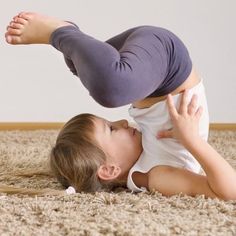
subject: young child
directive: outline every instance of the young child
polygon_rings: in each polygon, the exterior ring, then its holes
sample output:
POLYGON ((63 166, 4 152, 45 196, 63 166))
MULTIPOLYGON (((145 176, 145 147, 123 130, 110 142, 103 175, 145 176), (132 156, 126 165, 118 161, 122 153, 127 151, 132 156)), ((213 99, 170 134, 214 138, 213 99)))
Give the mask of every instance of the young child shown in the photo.
MULTIPOLYGON (((80 191, 88 192, 101 190, 105 188, 111 189, 117 186, 126 184, 129 174, 132 169, 140 160, 144 151, 142 144, 142 134, 136 129, 129 126, 126 120, 111 122, 91 114, 82 114, 73 118, 67 122, 59 134, 57 138, 55 147, 51 151, 50 161, 52 170, 63 186, 67 188, 66 192, 64 191, 40 190, 33 190, 21 189, 4 186, 0 186, 0 192, 11 193, 20 193, 33 195, 50 194, 61 194, 65 193, 70 194, 80 191)), ((178 111, 176 108, 171 94, 167 96, 167 104, 173 128, 166 130, 160 130, 157 134, 157 142, 161 139, 172 139, 182 144, 196 159, 201 165, 205 171, 206 175, 197 174, 184 168, 174 167, 170 165, 157 165, 147 172, 136 176, 134 182, 140 187, 144 187, 148 190, 161 192, 164 195, 169 196, 181 193, 193 196, 203 193, 206 197, 219 198, 226 200, 236 200, 236 172, 205 140, 200 137, 199 132, 199 120, 203 111, 201 107, 197 107, 197 98, 194 94, 188 103, 187 91, 185 91, 181 98, 178 111)))
MULTIPOLYGON (((172 127, 165 103, 168 93, 175 95, 175 104, 179 103, 179 94, 185 90, 190 88, 190 94, 197 93, 199 98, 198 102, 204 109, 200 123, 199 136, 206 140, 208 133, 208 111, 202 82, 193 68, 187 49, 179 38, 169 31, 162 28, 150 26, 142 26, 130 29, 104 42, 95 39, 81 32, 77 26, 71 23, 33 13, 23 12, 13 18, 8 27, 5 35, 7 43, 14 44, 51 44, 63 53, 66 62, 72 72, 79 77, 94 99, 104 106, 115 107, 132 103, 130 113, 140 126, 143 136, 141 142, 141 133, 134 129, 128 127, 126 120, 112 123, 93 115, 85 114, 74 118, 66 124, 59 135, 51 156, 51 166, 61 183, 67 187, 72 185, 76 191, 97 191, 103 186, 108 188, 128 181, 128 187, 136 192, 145 188, 150 190, 155 189, 166 195, 170 195, 181 192, 192 195, 203 193, 210 197, 234 198, 234 193, 223 195, 222 186, 218 186, 219 182, 209 182, 207 178, 198 174, 203 160, 198 158, 199 154, 193 151, 195 158, 174 139, 158 140, 154 141, 155 133, 172 127), (110 125, 111 135, 107 132, 110 125), (149 157, 151 161, 142 161, 149 157), (201 186, 194 189, 189 186, 201 186)), ((189 108, 194 107, 195 99, 193 99, 189 108)), ((204 162, 203 169, 208 171, 209 165, 206 169, 204 162)), ((181 109, 187 109, 185 103, 181 109)), ((213 175, 210 170, 210 180, 213 175)), ((190 153, 193 150, 188 146, 190 153)))
MULTIPOLYGON (((200 137, 198 127, 199 122, 202 111, 202 107, 197 107, 197 98, 194 94, 189 103, 187 93, 185 91, 180 101, 179 110, 176 109, 172 96, 168 94, 167 103, 173 127, 167 130, 158 130, 156 144, 162 139, 164 143, 167 139, 177 145, 181 142, 184 146, 196 159, 200 163, 206 174, 202 175, 189 170, 191 165, 194 166, 195 161, 189 157, 186 161, 186 166, 178 165, 185 162, 182 156, 169 158, 165 161, 162 157, 157 155, 155 160, 144 155, 146 146, 142 146, 142 134, 136 129, 129 126, 127 120, 122 120, 114 122, 110 122, 102 118, 89 114, 81 114, 71 119, 64 127, 59 134, 55 146, 52 150, 51 155, 51 166, 53 171, 64 187, 69 188, 72 192, 81 191, 87 192, 100 190, 103 188, 111 188, 118 185, 128 183, 128 187, 136 191, 142 191, 142 187, 151 191, 156 190, 167 196, 181 193, 193 196, 200 194, 213 198, 217 197, 225 200, 236 199, 236 172, 205 140, 200 137), (159 163, 160 159, 165 165, 159 163), (151 165, 152 169, 148 169, 151 165), (136 172, 133 171, 134 167, 136 172)), ((151 136, 155 134, 148 133, 151 136)))

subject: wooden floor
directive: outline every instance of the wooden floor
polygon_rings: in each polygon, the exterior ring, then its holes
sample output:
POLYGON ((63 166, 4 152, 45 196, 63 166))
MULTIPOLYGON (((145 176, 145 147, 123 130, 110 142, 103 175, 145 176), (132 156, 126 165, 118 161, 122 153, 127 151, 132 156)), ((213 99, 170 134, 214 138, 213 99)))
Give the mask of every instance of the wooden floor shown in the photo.
POLYGON ((211 123, 210 125, 210 129, 213 130, 236 130, 236 123, 211 123))
POLYGON ((0 130, 37 130, 42 129, 46 130, 53 129, 60 129, 63 127, 64 123, 58 123, 38 122, 39 123, 33 122, 21 122, 17 123, 13 122, 0 122, 0 130))
MULTIPOLYGON (((42 129, 46 130, 53 129, 60 129, 63 127, 64 123, 56 122, 55 123, 51 122, 50 123, 46 122, 41 122, 35 123, 37 122, 17 122, 19 123, 13 122, 0 122, 0 130, 35 130, 42 129)), ((211 123, 210 125, 210 129, 213 130, 236 130, 236 123, 211 123)))

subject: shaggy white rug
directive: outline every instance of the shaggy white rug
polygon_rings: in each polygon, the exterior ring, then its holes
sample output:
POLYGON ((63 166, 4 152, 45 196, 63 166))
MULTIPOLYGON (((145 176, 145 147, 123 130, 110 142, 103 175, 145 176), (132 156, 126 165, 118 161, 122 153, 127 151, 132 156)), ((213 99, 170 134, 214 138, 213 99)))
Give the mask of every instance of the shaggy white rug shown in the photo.
MULTIPOLYGON (((168 198, 157 193, 153 194, 147 193, 132 194, 124 189, 121 189, 114 193, 77 194, 69 196, 57 196, 37 197, 21 196, 0 194, 0 235, 92 235, 136 235, 203 235, 220 235, 225 236, 232 235, 236 235, 236 201, 226 201, 206 199, 201 195, 195 198, 179 195, 168 198)), ((29 188, 42 188, 61 189, 61 187, 53 177, 43 175, 31 176, 16 176, 15 174, 21 172, 28 173, 38 171, 48 171, 48 155, 51 147, 55 141, 58 130, 48 131, 39 130, 37 131, 10 131, 0 132, 0 184, 4 184, 29 188)), ((210 143, 236 168, 236 131, 210 131, 210 143)))

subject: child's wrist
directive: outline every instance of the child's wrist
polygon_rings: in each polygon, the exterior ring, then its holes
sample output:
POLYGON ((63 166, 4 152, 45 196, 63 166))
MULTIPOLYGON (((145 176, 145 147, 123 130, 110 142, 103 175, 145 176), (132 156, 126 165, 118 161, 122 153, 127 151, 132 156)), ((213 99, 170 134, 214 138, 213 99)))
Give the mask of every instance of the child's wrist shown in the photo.
POLYGON ((184 143, 183 143, 186 148, 188 149, 193 147, 199 144, 201 141, 202 140, 200 136, 192 136, 186 140, 185 141, 184 143))

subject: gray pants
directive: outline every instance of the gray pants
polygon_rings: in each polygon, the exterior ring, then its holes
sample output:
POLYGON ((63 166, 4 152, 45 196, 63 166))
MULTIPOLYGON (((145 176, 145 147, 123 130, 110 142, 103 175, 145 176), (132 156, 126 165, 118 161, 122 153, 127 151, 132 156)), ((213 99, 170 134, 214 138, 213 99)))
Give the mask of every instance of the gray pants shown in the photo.
POLYGON ((149 97, 163 96, 171 92, 179 86, 186 80, 190 73, 192 68, 192 64, 187 50, 182 41, 176 35, 165 29, 152 26, 142 26, 130 29, 104 42, 95 39, 81 32, 79 28, 75 26, 66 26, 60 28, 53 32, 50 41, 53 46, 64 54, 65 62, 73 73, 78 76, 83 84, 88 90, 91 96, 100 104, 107 107, 117 107, 131 103, 149 97))

